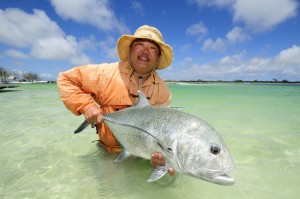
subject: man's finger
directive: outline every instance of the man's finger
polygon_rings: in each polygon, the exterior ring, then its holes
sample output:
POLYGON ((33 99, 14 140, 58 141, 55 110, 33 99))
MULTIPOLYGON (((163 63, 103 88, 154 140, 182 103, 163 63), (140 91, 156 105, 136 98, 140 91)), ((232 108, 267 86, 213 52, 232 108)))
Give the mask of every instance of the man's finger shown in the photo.
POLYGON ((171 176, 173 176, 175 174, 175 170, 173 168, 169 168, 168 171, 171 176))
POLYGON ((157 153, 157 158, 158 156, 157 160, 157 164, 160 166, 164 166, 165 164, 163 155, 161 153, 157 153))

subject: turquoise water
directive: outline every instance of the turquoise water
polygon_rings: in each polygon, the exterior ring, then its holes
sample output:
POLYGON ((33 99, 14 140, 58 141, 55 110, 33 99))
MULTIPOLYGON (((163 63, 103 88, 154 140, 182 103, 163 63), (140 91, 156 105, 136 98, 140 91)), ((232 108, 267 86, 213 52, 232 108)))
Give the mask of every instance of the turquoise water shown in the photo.
POLYGON ((202 199, 223 198, 290 198, 295 199, 300 197, 300 107, 300 86, 290 85, 170 85, 173 97, 172 106, 181 107, 181 111, 187 112, 206 120, 218 130, 224 139, 238 169, 230 174, 236 179, 235 185, 228 187, 213 184, 178 174, 173 178, 168 176, 156 183, 150 183, 146 182, 152 170, 148 161, 137 158, 131 158, 119 165, 112 164, 116 156, 109 154, 92 142, 98 138, 94 129, 90 128, 79 134, 73 134, 74 129, 82 122, 83 117, 75 117, 67 110, 59 99, 55 84, 28 84, 12 89, 0 90, 0 144, 1 148, 0 159, 0 198, 131 198, 142 199, 153 198, 198 198, 202 199))

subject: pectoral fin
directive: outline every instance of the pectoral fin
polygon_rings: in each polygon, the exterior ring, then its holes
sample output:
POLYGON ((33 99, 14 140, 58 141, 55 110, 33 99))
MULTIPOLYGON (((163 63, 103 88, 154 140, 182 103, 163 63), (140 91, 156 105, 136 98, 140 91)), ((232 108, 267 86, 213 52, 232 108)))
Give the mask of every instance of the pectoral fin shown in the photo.
POLYGON ((150 177, 148 180, 148 182, 153 182, 158 180, 162 178, 168 171, 168 167, 166 166, 159 166, 155 168, 150 177))
POLYGON ((74 134, 76 134, 82 131, 88 126, 89 126, 89 122, 87 120, 83 120, 85 121, 74 131, 74 134))
POLYGON ((116 163, 120 163, 124 161, 126 159, 132 155, 125 149, 119 154, 118 158, 113 162, 116 163))

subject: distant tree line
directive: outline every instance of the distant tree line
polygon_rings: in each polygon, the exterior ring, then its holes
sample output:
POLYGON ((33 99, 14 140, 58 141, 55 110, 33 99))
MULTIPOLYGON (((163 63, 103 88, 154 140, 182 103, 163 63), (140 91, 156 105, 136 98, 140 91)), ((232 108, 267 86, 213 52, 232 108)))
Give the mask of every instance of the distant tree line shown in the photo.
POLYGON ((0 67, 0 78, 1 82, 7 82, 12 80, 17 81, 25 81, 30 82, 37 81, 41 80, 40 76, 36 73, 30 72, 23 72, 21 75, 19 72, 13 71, 9 71, 6 69, 2 67, 0 67), (12 79, 9 78, 11 77, 12 79))
POLYGON ((300 83, 300 81, 289 81, 285 79, 280 81, 281 80, 274 79, 271 81, 262 81, 258 80, 248 81, 241 80, 239 79, 230 81, 218 80, 214 81, 210 80, 204 80, 199 79, 195 80, 166 80, 166 82, 170 82, 187 83, 196 83, 194 84, 201 83, 300 83))

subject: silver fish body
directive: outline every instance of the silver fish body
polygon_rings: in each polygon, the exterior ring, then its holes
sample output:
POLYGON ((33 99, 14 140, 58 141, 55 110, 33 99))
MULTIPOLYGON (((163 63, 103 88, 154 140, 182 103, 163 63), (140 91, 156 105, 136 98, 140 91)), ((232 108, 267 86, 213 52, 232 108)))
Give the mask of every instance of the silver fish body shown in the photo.
POLYGON ((105 115, 103 120, 109 127, 122 146, 123 151, 115 162, 121 162, 131 155, 141 157, 149 160, 153 152, 162 152, 167 163, 165 167, 159 167, 154 170, 148 182, 156 181, 165 175, 169 167, 173 168, 178 172, 217 184, 224 185, 230 185, 234 184, 234 179, 226 174, 236 169, 234 163, 222 138, 213 127, 203 120, 190 114, 166 107, 162 106, 150 106, 143 93, 139 91, 139 102, 135 106, 105 115))

